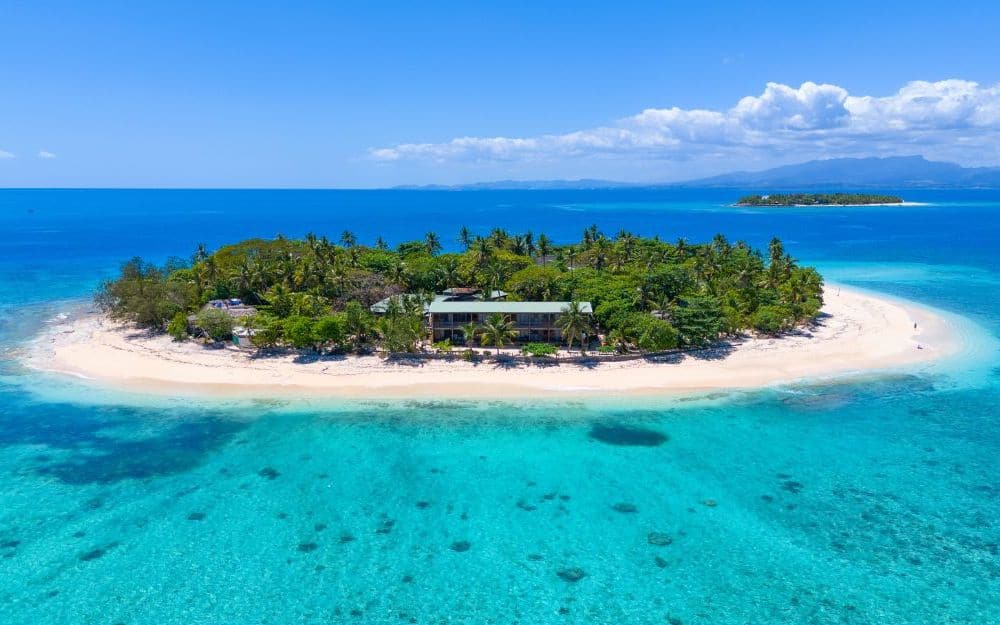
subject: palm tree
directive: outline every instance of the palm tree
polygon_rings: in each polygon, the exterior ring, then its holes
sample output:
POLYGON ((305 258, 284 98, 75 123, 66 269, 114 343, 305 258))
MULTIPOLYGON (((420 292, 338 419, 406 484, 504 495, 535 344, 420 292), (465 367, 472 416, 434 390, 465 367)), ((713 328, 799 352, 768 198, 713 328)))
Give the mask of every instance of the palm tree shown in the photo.
POLYGON ((355 246, 357 242, 356 236, 351 232, 349 230, 345 230, 341 235, 340 240, 344 247, 351 248, 355 246))
POLYGON ((375 246, 378 250, 385 251, 389 249, 388 243, 384 239, 382 236, 379 236, 376 241, 375 246))
POLYGON ((550 239, 544 233, 539 235, 537 242, 537 252, 543 264, 547 261, 547 258, 552 251, 550 239))
POLYGON ((491 345, 495 346, 497 355, 499 355, 499 349, 508 343, 517 338, 518 333, 514 328, 513 322, 500 313, 492 313, 482 325, 480 341, 484 345, 491 345))
POLYGON ((522 235, 516 235, 513 239, 511 250, 514 253, 518 255, 528 255, 529 249, 527 239, 522 235))
POLYGON ((476 269, 480 269, 486 265, 493 256, 493 249, 488 239, 479 236, 474 242, 473 251, 473 258, 476 269))
POLYGON ((437 274, 441 283, 442 289, 452 287, 459 283, 461 274, 461 270, 459 258, 455 256, 450 255, 442 258, 442 263, 437 269, 437 274))
POLYGON ((475 321, 471 321, 459 327, 459 330, 462 334, 467 346, 471 346, 477 334, 481 333, 481 328, 475 321))
POLYGON ((494 247, 500 249, 505 247, 509 239, 509 234, 503 229, 495 226, 491 231, 489 238, 494 247))
POLYGON ((425 245, 428 254, 432 256, 441 250, 442 247, 439 239, 436 233, 432 232, 428 232, 425 236, 425 245))
POLYGON ((590 329, 590 318, 584 311, 579 301, 573 300, 565 306, 556 321, 556 326, 559 328, 567 342, 568 349, 572 349, 573 340, 579 337, 581 342, 581 351, 584 351, 583 338, 584 334, 590 329))
POLYGON ((473 236, 471 232, 467 226, 463 226, 460 230, 458 239, 460 243, 463 247, 465 251, 468 251, 472 244, 473 236))

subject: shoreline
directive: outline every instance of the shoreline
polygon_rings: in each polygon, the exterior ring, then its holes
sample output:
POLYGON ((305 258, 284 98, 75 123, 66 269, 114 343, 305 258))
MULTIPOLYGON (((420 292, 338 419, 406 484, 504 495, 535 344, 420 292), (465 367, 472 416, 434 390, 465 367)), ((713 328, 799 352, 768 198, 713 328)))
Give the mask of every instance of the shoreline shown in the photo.
POLYGON ((870 207, 881 207, 922 206, 928 206, 932 203, 922 202, 902 201, 904 202, 882 203, 852 204, 794 204, 790 205, 772 204, 732 204, 731 207, 742 208, 829 208, 842 207, 847 208, 870 207))
POLYGON ((719 391, 754 389, 814 380, 827 380, 894 370, 952 356, 962 348, 954 327, 943 317, 915 303, 891 299, 848 288, 827 285, 822 316, 810 326, 781 337, 756 337, 731 342, 731 349, 683 353, 667 362, 637 360, 589 364, 555 363, 508 366, 490 361, 431 360, 418 363, 386 360, 377 356, 326 356, 317 358, 288 354, 258 357, 254 352, 233 347, 210 349, 193 342, 175 343, 166 335, 155 336, 123 327, 94 314, 51 324, 27 349, 22 361, 29 368, 113 389, 170 396, 199 396, 253 399, 308 397, 313 398, 400 399, 414 398, 481 399, 571 398, 602 396, 674 396, 719 391))

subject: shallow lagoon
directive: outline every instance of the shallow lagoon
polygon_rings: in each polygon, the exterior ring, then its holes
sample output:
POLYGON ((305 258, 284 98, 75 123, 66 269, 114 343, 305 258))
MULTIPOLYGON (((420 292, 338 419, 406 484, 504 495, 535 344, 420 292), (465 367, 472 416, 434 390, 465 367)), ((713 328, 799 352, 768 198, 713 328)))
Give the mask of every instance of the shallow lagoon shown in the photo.
MULTIPOLYGON (((99 195, 69 199, 78 212, 100 210, 91 231, 33 236, 32 213, 4 214, 13 234, 4 242, 3 267, 0 385, 0 616, 5 623, 329 623, 549 622, 666 623, 814 622, 819 623, 984 623, 999 620, 1000 538, 995 521, 1000 511, 999 369, 991 348, 964 364, 846 383, 716 395, 685 401, 525 402, 224 402, 147 399, 91 391, 75 382, 48 380, 22 370, 13 359, 23 338, 84 294, 115 257, 166 253, 168 237, 194 236, 168 232, 111 240, 111 220, 154 220, 133 202, 99 195)), ((804 260, 815 259, 833 279, 915 299, 969 317, 994 336, 1000 325, 996 226, 981 219, 1000 204, 977 195, 919 209, 918 216, 902 221, 896 209, 822 209, 817 216, 742 215, 727 232, 754 240, 777 231, 804 260), (843 224, 822 238, 813 232, 812 222, 843 224)), ((591 197, 581 211, 579 197, 521 194, 518 202, 537 202, 540 216, 569 234, 592 222, 655 220, 648 226, 697 239, 719 227, 719 204, 710 197, 664 197, 591 197)), ((510 199, 484 193, 469 199, 484 224, 503 215, 510 199)), ((235 196, 211 191, 194 199, 222 213, 245 210, 235 196)), ((302 230, 318 213, 313 203, 298 210, 292 193, 284 217, 302 230)), ((338 224, 361 223, 362 204, 340 197, 338 224)), ((30 200, 54 224, 46 206, 61 206, 67 224, 87 221, 49 196, 30 200)), ((0 204, 22 207, 26 196, 0 192, 0 204)), ((142 207, 167 201, 150 191, 142 207)), ((401 214, 413 201, 405 194, 398 201, 401 214)))

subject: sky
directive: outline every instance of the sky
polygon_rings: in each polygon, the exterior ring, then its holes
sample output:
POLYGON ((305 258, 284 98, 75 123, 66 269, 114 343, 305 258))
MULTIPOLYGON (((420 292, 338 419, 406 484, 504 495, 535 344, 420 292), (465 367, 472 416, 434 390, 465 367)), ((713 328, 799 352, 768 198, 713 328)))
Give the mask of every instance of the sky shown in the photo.
POLYGON ((444 2, 296 3, 12 2, 0 0, 0 187, 375 187, 514 179, 596 178, 641 182, 663 182, 838 156, 921 155, 971 166, 1000 164, 1000 2, 688 3, 656 2, 444 2))

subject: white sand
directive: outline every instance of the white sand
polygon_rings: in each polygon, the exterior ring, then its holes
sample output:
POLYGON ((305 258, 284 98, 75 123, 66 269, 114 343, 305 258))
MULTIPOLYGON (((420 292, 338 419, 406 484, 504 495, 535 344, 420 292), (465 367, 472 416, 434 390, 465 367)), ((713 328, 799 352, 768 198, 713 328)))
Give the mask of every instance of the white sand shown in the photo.
POLYGON ((670 362, 603 362, 590 367, 574 364, 501 366, 494 362, 432 361, 406 364, 395 363, 373 356, 298 360, 293 354, 258 358, 252 351, 234 348, 210 349, 194 342, 176 343, 166 336, 151 337, 92 315, 53 327, 29 352, 24 361, 33 368, 70 375, 119 388, 174 395, 209 394, 251 398, 295 395, 357 397, 525 397, 590 395, 675 394, 712 390, 760 387, 818 378, 822 379, 896 369, 953 354, 961 347, 956 332, 944 318, 918 306, 834 286, 826 288, 824 316, 809 328, 782 338, 752 338, 738 342, 727 355, 683 355, 670 362))

